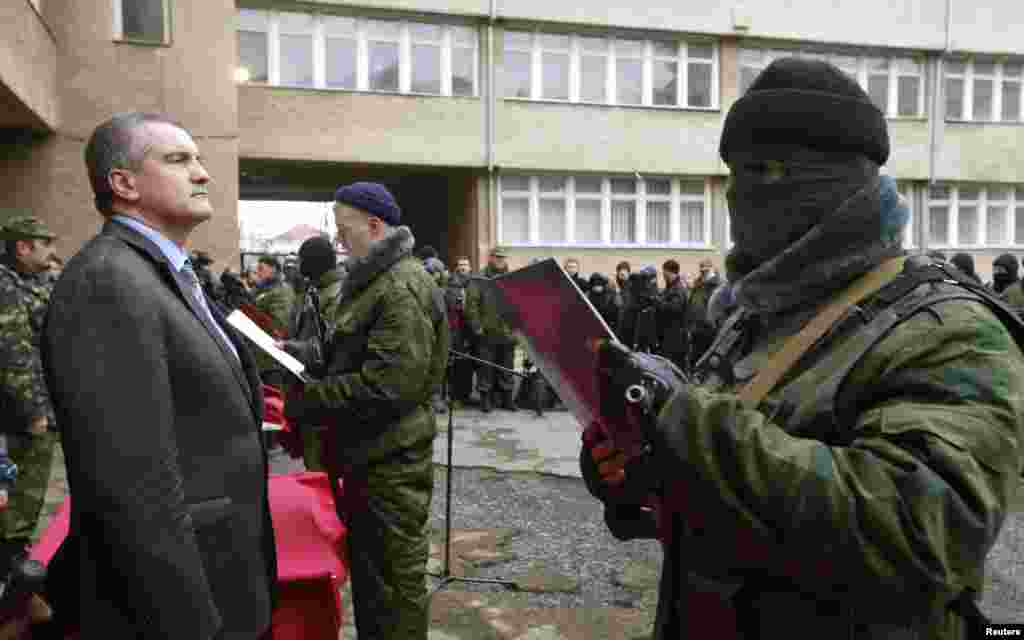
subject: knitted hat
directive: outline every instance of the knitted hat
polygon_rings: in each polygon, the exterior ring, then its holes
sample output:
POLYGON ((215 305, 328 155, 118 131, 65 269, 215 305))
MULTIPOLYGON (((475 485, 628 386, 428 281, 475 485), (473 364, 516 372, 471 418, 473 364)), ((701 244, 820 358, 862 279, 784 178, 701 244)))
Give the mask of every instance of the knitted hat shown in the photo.
POLYGON ((393 226, 399 225, 401 220, 401 210, 391 193, 382 184, 367 182, 358 182, 340 187, 335 193, 335 201, 347 204, 379 218, 386 223, 393 226))
POLYGON ((745 94, 733 104, 726 118, 720 143, 720 156, 728 164, 731 151, 747 151, 760 146, 795 146, 826 152, 846 151, 862 154, 883 166, 889 157, 890 145, 885 117, 856 82, 836 67, 826 62, 794 57, 777 59, 761 72, 745 94))
POLYGON ((993 274, 1003 274, 1011 277, 1017 280, 1019 269, 1019 262, 1016 256, 1008 253, 1004 253, 997 257, 993 262, 993 274))
POLYGON ((324 235, 312 237, 304 241, 298 250, 300 274, 312 280, 317 280, 325 273, 335 268, 337 263, 337 256, 330 240, 324 235))

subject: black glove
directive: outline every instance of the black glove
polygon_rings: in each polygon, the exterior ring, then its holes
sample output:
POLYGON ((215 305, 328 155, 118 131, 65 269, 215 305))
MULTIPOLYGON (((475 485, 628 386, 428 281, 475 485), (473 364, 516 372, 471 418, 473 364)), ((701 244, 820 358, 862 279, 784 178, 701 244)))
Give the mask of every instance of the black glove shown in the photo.
POLYGON ((305 367, 308 374, 312 377, 322 377, 324 366, 324 350, 323 346, 318 339, 312 338, 308 340, 287 340, 281 341, 281 346, 283 350, 291 355, 301 362, 305 367))
POLYGON ((689 381, 679 368, 670 361, 662 357, 650 354, 631 351, 620 343, 606 340, 602 345, 599 355, 599 366, 601 383, 601 406, 602 416, 613 424, 634 425, 646 430, 656 418, 661 409, 673 394, 688 385, 689 381))

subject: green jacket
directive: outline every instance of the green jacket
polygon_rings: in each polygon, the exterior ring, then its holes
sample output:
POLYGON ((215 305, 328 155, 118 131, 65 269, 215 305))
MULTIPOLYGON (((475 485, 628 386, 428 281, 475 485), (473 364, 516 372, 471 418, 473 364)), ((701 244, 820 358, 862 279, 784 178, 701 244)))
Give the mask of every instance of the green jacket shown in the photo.
MULTIPOLYGON (((729 594, 755 580, 755 623, 765 638, 787 637, 795 624, 815 637, 964 639, 964 619, 949 607, 965 590, 982 590, 985 556, 993 545, 1017 489, 1024 458, 1024 357, 1008 330, 987 305, 966 294, 913 313, 880 339, 870 320, 885 320, 887 305, 860 304, 778 384, 756 410, 745 409, 733 392, 750 379, 809 318, 767 323, 742 311, 726 322, 713 350, 722 360, 705 385, 676 392, 659 413, 654 446, 662 468, 687 469, 686 503, 704 522, 682 543, 692 578, 685 582, 729 594), (735 532, 751 532, 761 553, 737 552, 747 546, 735 532)), ((966 292, 953 284, 923 284, 908 295, 966 292)))
POLYGON ((1024 315, 1024 281, 1018 280, 1006 288, 1002 293, 1000 297, 1020 315, 1024 315))
POLYGON ((431 391, 443 377, 448 357, 449 335, 443 295, 412 253, 414 239, 407 227, 398 227, 392 234, 375 245, 367 257, 351 260, 338 305, 325 316, 330 339, 326 376, 322 380, 306 384, 300 399, 288 401, 287 416, 304 423, 330 424, 334 430, 334 462, 363 466, 385 460, 408 448, 429 446, 436 433, 436 422, 429 405, 431 391))
MULTIPOLYGON (((293 305, 296 297, 292 287, 277 277, 273 282, 254 290, 253 307, 273 317, 278 327, 287 331, 289 326, 293 305)), ((282 369, 271 357, 258 348, 253 349, 258 368, 262 372, 270 370, 278 370, 282 369)))
MULTIPOLYGON (((497 303, 493 298, 493 294, 480 285, 471 279, 466 289, 466 294, 464 315, 466 324, 474 335, 488 340, 509 342, 515 339, 512 330, 499 314, 497 303)), ((482 276, 492 278, 500 274, 489 266, 484 269, 482 276)))
POLYGON ((0 433, 26 431, 32 420, 46 415, 52 429, 55 424, 50 398, 44 377, 39 350, 41 332, 52 290, 52 283, 42 277, 21 274, 7 263, 0 263, 0 433))

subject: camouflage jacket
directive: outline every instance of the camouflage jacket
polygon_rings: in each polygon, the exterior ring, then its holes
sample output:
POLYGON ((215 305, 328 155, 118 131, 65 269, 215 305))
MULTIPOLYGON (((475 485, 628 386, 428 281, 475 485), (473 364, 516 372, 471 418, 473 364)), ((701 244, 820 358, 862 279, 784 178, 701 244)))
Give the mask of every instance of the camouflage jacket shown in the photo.
MULTIPOLYGON (((492 293, 480 286, 471 280, 466 290, 466 296, 464 314, 466 324, 474 334, 488 340, 511 342, 515 341, 513 331, 500 316, 497 303, 492 297, 492 293)), ((483 277, 492 278, 500 274, 488 266, 482 273, 483 277)))
POLYGON ((1024 316, 1024 280, 1019 280, 1005 288, 1000 297, 1020 315, 1024 316))
POLYGON ((387 459, 406 448, 428 446, 436 434, 436 421, 429 407, 430 392, 443 377, 448 358, 449 332, 442 293, 412 253, 414 239, 407 227, 398 227, 393 234, 380 241, 364 259, 351 259, 338 304, 325 317, 330 337, 327 358, 327 374, 322 380, 306 384, 300 398, 288 401, 287 416, 300 422, 333 425, 335 441, 335 461, 360 466, 387 459))
MULTIPOLYGON (((273 282, 256 288, 253 292, 253 306, 257 309, 270 315, 274 318, 278 327, 286 331, 289 327, 293 306, 296 298, 292 287, 277 277, 273 282)), ((253 349, 258 368, 262 372, 281 369, 280 365, 260 349, 253 349)))
POLYGON ((816 311, 765 321, 743 309, 729 318, 703 362, 712 371, 705 385, 678 391, 661 410, 655 431, 655 456, 665 468, 688 469, 687 508, 703 517, 685 540, 685 589, 745 596, 746 610, 764 638, 785 637, 795 622, 814 637, 965 639, 965 620, 955 607, 958 597, 983 589, 985 556, 994 543, 1015 494, 1024 456, 1024 355, 1005 324, 978 295, 946 279, 918 285, 894 302, 884 290, 853 308, 782 379, 756 410, 745 409, 733 392, 748 381, 816 311), (752 537, 761 553, 744 553, 752 537))
POLYGON ((49 395, 43 374, 39 348, 43 325, 52 289, 52 283, 45 278, 21 274, 5 262, 0 262, 0 433, 25 432, 31 421, 41 416, 47 416, 51 429, 56 425, 49 395))
POLYGON ((706 279, 700 278, 693 284, 690 294, 687 315, 687 323, 690 331, 709 331, 713 329, 708 314, 708 306, 713 293, 721 283, 721 278, 715 274, 706 279))

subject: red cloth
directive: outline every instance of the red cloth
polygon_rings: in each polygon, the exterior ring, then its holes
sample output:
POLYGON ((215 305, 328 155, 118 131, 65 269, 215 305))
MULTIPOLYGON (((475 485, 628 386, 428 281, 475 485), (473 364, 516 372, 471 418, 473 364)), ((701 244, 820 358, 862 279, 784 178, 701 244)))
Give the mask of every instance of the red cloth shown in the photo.
MULTIPOLYGON (((337 518, 327 477, 325 473, 305 472, 269 478, 269 498, 277 548, 278 570, 278 607, 274 612, 272 622, 273 640, 337 640, 343 619, 339 588, 347 578, 347 567, 344 552, 345 527, 337 518)), ((71 499, 67 497, 30 553, 33 560, 48 563, 68 533, 71 499)))
POLYGON ((264 412, 263 421, 269 423, 281 425, 284 433, 292 432, 291 426, 284 413, 285 397, 284 393, 277 387, 263 383, 264 412))

